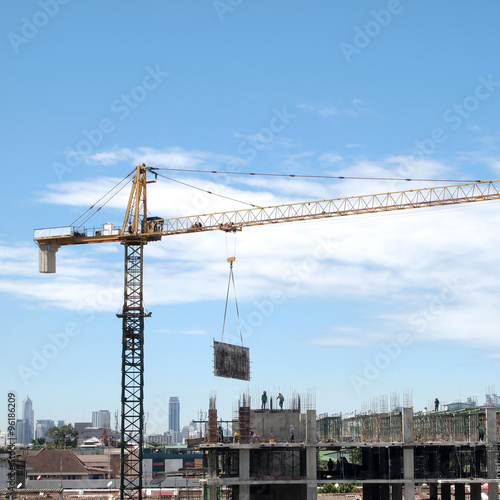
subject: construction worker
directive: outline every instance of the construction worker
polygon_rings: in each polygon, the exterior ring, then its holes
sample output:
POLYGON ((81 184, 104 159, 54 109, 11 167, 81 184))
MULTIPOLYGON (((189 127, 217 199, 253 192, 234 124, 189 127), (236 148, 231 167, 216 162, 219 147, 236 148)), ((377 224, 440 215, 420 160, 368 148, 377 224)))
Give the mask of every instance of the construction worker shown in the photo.
POLYGON ((265 390, 264 390, 262 395, 261 398, 262 403, 261 408, 263 410, 265 410, 267 402, 267 394, 265 390))
POLYGON ((277 397, 281 411, 283 409, 284 395, 283 397, 282 393, 279 393, 278 397, 277 397))

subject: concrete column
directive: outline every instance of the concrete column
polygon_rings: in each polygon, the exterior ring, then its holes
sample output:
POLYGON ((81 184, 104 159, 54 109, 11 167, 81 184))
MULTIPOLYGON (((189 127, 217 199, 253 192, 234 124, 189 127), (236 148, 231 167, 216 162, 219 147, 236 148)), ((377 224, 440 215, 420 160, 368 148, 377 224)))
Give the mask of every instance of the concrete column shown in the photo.
POLYGON ((250 449, 239 449, 239 480, 246 480, 250 479, 250 449))
POLYGON ((306 448, 306 473, 307 479, 315 481, 317 478, 317 458, 316 447, 311 446, 306 448))
POLYGON ((217 500, 218 496, 218 487, 214 485, 210 485, 209 488, 209 500, 217 500))
POLYGON ((402 484, 393 484, 392 487, 392 500, 402 500, 403 496, 403 489, 402 484))
POLYGON ((414 481, 404 481, 404 499, 407 500, 415 500, 415 485, 414 481))
POLYGON ((473 483, 470 485, 471 489, 470 499, 473 500, 481 500, 481 484, 479 483, 473 483))
POLYGON ((486 450, 487 454, 487 473, 486 477, 491 480, 488 483, 488 495, 490 500, 499 500, 499 496, 498 489, 499 485, 498 481, 494 481, 497 477, 497 462, 496 457, 498 449, 496 442, 496 408, 486 408, 485 412, 486 420, 486 431, 485 435, 487 446, 486 450))
POLYGON ((306 493, 307 499, 305 500, 317 500, 317 486, 314 484, 308 484, 307 487, 307 495, 306 493))
POLYGON ((250 485, 239 485, 239 491, 238 500, 250 500, 250 485))
MULTIPOLYGON (((496 408, 485 408, 486 424, 486 442, 489 444, 495 444, 497 440, 496 437, 496 408)), ((495 476, 488 476, 491 477, 496 477, 496 473, 495 476)))
MULTIPOLYGON (((487 454, 487 473, 486 477, 489 479, 497 479, 497 462, 496 457, 497 453, 496 436, 496 408, 486 408, 485 412, 486 414, 486 440, 487 446, 486 450, 487 454)), ((498 481, 489 481, 488 492, 490 500, 498 500, 499 497, 498 492, 498 481)))
MULTIPOLYGON (((317 455, 315 446, 317 439, 317 435, 316 414, 315 410, 306 410, 306 419, 305 440, 308 445, 315 445, 306 447, 306 473, 307 479, 316 481, 317 477, 317 455)), ((307 500, 317 500, 317 488, 316 484, 308 484, 306 490, 307 500)))
POLYGON ((403 464, 405 492, 405 500, 414 500, 414 448, 403 448, 403 464))
POLYGON ((306 415, 306 444, 315 444, 317 440, 316 410, 307 410, 306 415))
POLYGON ((214 478, 218 477, 217 468, 217 454, 215 450, 209 450, 208 453, 208 477, 210 478, 214 478))
POLYGON ((451 484, 449 483, 442 483, 441 486, 441 500, 451 500, 451 484))
POLYGON ((429 486, 429 500, 438 500, 438 487, 437 483, 430 483, 429 486))
POLYGON ((414 439, 413 418, 413 408, 403 408, 402 411, 403 437, 403 444, 407 445, 403 450, 403 472, 404 474, 405 500, 415 500, 414 468, 414 452, 413 443, 414 439))
POLYGON ((414 439, 413 418, 413 408, 403 408, 402 411, 403 438, 403 443, 408 444, 413 443, 414 439))
POLYGON ((498 481, 489 481, 488 486, 488 496, 489 500, 499 500, 499 485, 498 481))
POLYGON ((459 483, 455 484, 455 500, 465 500, 465 484, 463 483, 459 483))
POLYGON ((469 437, 468 442, 473 442, 477 441, 478 437, 477 427, 474 426, 474 418, 472 418, 472 415, 469 411, 469 423, 468 427, 469 437))

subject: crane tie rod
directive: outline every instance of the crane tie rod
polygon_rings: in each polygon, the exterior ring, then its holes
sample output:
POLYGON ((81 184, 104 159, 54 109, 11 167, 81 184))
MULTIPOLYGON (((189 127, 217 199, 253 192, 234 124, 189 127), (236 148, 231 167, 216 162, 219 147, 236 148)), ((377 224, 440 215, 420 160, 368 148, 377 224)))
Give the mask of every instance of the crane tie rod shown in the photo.
POLYGON ((218 174, 231 175, 267 176, 278 177, 303 178, 333 179, 346 180, 371 180, 394 181, 417 182, 450 182, 463 183, 484 182, 481 180, 448 179, 408 178, 376 177, 346 176, 313 175, 301 174, 288 174, 268 173, 246 172, 227 171, 207 170, 192 169, 170 168, 155 168, 155 170, 161 170, 181 172, 218 174))
POLYGON ((207 190, 175 179, 160 174, 156 174, 159 176, 166 179, 197 190, 216 196, 240 203, 242 203, 250 206, 256 208, 262 208, 258 206, 250 203, 239 200, 207 190))
MULTIPOLYGON (((90 207, 74 221, 72 222, 71 226, 74 226, 77 222, 79 220, 86 214, 91 210, 104 199, 114 190, 118 188, 121 184, 133 174, 136 172, 133 170, 124 178, 120 182, 114 186, 90 207)), ((81 227, 92 217, 104 206, 120 192, 128 183, 128 181, 110 197, 107 201, 97 208, 97 210, 93 213, 86 219, 80 223, 77 229, 81 227)))

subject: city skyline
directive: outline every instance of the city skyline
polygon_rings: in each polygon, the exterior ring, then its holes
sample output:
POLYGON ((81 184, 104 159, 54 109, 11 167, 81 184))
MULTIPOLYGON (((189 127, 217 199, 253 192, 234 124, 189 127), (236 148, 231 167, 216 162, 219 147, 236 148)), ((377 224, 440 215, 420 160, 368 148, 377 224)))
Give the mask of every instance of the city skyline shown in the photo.
MULTIPOLYGON (((156 413, 147 408, 145 409, 146 429, 145 436, 166 434, 173 431, 179 434, 184 429, 189 427, 193 422, 208 422, 208 402, 205 410, 200 409, 197 414, 187 417, 182 422, 180 418, 180 397, 168 397, 168 409, 172 408, 174 413, 171 421, 169 412, 167 417, 155 418, 156 413), (179 431, 172 428, 175 422, 179 422, 179 431)), ((411 390, 402 393, 394 392, 379 395, 368 400, 360 401, 360 406, 345 414, 373 413, 384 412, 405 407, 413 406, 413 395, 411 390)), ((500 394, 496 394, 496 387, 492 385, 485 388, 484 395, 469 394, 459 398, 440 397, 440 410, 450 405, 456 410, 457 403, 471 406, 500 407, 500 394)), ((89 420, 71 420, 44 419, 34 419, 35 424, 33 438, 43 437, 37 434, 38 423, 45 424, 44 433, 50 426, 45 425, 49 422, 58 427, 69 423, 73 425, 87 423, 87 428, 103 428, 103 426, 93 424, 101 422, 103 417, 107 421, 106 416, 116 413, 109 410, 101 410, 93 411, 89 411, 93 418, 89 420), (97 419, 100 413, 100 419, 94 421, 94 415, 97 419)), ((260 400, 257 396, 261 389, 253 390, 253 396, 250 406, 255 409, 260 408, 260 400)), ((228 408, 221 408, 222 413, 217 416, 221 419, 230 418, 235 404, 238 400, 234 400, 232 410, 228 408)), ((414 408, 414 412, 434 409, 434 398, 430 398, 428 404, 420 408, 414 408)), ((272 398, 278 394, 277 389, 271 389, 269 408, 278 409, 278 401, 271 402, 272 398)), ((35 417, 32 400, 27 396, 23 403, 22 415, 28 412, 24 404, 28 399, 28 409, 31 404, 31 416, 35 417)), ((307 393, 301 403, 307 407, 312 403, 307 393)), ((340 413, 333 408, 327 414, 335 414, 340 413)), ((287 395, 285 408, 289 407, 288 394, 287 395)), ((114 426, 105 427, 110 430, 115 431, 114 426)), ((172 434, 173 442, 176 442, 176 436, 172 434)), ((1 427, 0 432, 6 432, 1 427)), ((17 419, 18 423, 24 419, 17 419)), ((25 432, 23 427, 21 432, 25 432)))
MULTIPOLYGON (((31 440, 45 437, 45 432, 51 427, 64 425, 66 421, 75 427, 81 427, 81 424, 86 423, 88 428, 104 428, 115 431, 111 424, 111 416, 112 412, 109 410, 101 410, 91 411, 92 416, 91 420, 76 420, 72 421, 60 420, 52 416, 54 418, 35 418, 35 412, 33 406, 33 400, 27 395, 22 405, 20 418, 16 417, 17 425, 17 442, 24 444, 31 444, 31 440)), ((193 416, 182 425, 180 418, 180 399, 177 397, 169 397, 168 405, 168 425, 166 424, 164 428, 158 428, 150 434, 163 433, 172 431, 174 442, 176 442, 181 430, 189 426, 196 416, 193 416)), ((149 414, 150 413, 146 412, 146 428, 148 422, 149 414)), ((0 428, 0 432, 5 432, 5 430, 0 428)), ((117 409, 113 414, 118 413, 117 409)))

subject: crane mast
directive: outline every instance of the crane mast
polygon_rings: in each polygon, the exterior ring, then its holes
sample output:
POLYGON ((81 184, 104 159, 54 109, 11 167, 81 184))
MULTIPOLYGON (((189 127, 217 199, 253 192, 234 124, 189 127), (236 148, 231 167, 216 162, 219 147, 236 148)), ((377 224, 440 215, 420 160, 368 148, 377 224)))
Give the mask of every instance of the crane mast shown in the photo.
POLYGON ((121 440, 120 499, 142 500, 142 466, 144 419, 143 399, 144 395, 144 319, 152 314, 146 314, 143 301, 143 248, 148 242, 160 240, 162 236, 216 230, 233 231, 248 226, 320 219, 351 215, 495 200, 500 200, 500 181, 482 181, 437 187, 281 205, 166 219, 147 216, 147 173, 155 173, 155 169, 142 164, 137 167, 122 228, 79 229, 68 227, 35 230, 34 239, 39 247, 40 272, 55 273, 55 256, 60 246, 65 245, 117 242, 123 243, 125 251, 124 304, 122 312, 116 316, 122 318, 121 440))
MULTIPOLYGON (((144 318, 151 314, 145 314, 143 299, 143 252, 146 241, 140 238, 123 240, 125 252, 124 301, 122 313, 117 315, 122 321, 121 437, 120 456, 120 499, 142 497, 142 474, 144 409, 143 405, 144 395, 144 318)), ((146 170, 138 167, 134 180, 122 229, 122 234, 126 227, 130 234, 137 234, 142 231, 141 223, 147 219, 146 170)))

